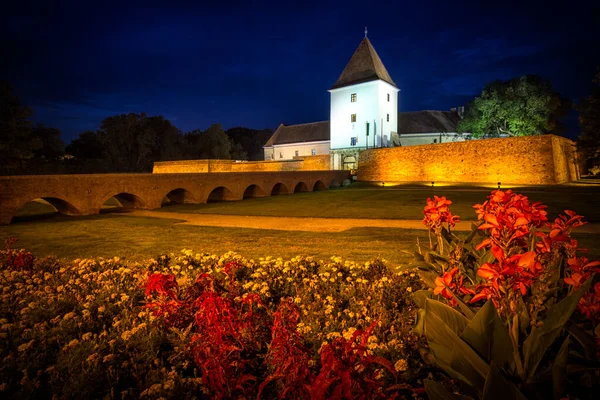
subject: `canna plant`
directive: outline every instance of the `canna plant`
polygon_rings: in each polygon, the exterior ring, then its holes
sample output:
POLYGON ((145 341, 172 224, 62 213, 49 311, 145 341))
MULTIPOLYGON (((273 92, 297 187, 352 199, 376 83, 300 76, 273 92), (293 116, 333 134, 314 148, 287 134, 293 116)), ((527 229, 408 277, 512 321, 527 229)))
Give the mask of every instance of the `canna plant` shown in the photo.
POLYGON ((425 380, 426 391, 431 399, 461 398, 508 399, 562 398, 566 395, 575 395, 581 398, 591 397, 593 387, 598 385, 599 364, 597 358, 600 311, 600 282, 593 285, 594 273, 598 272, 600 264, 578 256, 578 242, 571 237, 572 230, 584 224, 582 217, 569 210, 549 224, 544 204, 529 202, 527 197, 510 191, 494 190, 485 203, 474 206, 479 219, 468 236, 462 240, 450 231, 459 217, 452 215, 449 209, 450 201, 444 198, 428 199, 424 221, 435 238, 428 250, 419 245, 413 265, 431 289, 416 292, 413 297, 420 308, 415 331, 425 336, 428 342, 430 358, 451 376, 463 382, 468 397, 454 394, 439 383, 425 380))

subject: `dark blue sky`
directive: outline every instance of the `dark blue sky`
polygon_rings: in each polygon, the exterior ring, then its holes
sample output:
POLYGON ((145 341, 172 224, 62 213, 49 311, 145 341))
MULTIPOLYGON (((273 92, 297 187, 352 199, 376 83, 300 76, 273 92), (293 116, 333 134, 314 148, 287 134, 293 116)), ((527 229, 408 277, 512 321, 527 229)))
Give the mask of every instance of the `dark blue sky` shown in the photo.
POLYGON ((84 130, 97 129, 102 118, 131 111, 164 116, 185 132, 219 122, 226 128, 237 126, 259 128, 329 119, 329 88, 336 80, 363 37, 364 26, 368 25, 369 37, 400 90, 400 111, 444 109, 463 104, 477 95, 488 81, 535 73, 551 80, 556 91, 576 101, 589 93, 596 68, 600 63, 600 7, 591 1, 535 2, 464 2, 456 1, 366 1, 318 2, 299 1, 255 2, 210 1, 110 2, 90 6, 83 1, 42 2, 18 1, 3 6, 0 22, 0 78, 9 80, 24 104, 34 108, 34 121, 59 128, 67 142, 84 130))

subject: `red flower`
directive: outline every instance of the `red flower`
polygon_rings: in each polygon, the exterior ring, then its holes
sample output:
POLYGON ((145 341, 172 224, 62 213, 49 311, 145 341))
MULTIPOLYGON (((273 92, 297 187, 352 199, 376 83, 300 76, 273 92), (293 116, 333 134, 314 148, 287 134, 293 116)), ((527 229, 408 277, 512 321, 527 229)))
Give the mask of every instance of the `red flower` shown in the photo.
POLYGON ((178 286, 175 275, 171 274, 153 273, 149 278, 145 286, 145 292, 146 296, 151 296, 152 292, 156 292, 159 296, 165 296, 173 299, 177 298, 174 290, 178 290, 178 286))
POLYGON ((434 200, 427 198, 427 205, 425 206, 423 211, 424 215, 423 223, 431 229, 435 230, 437 228, 441 227, 443 223, 447 223, 451 226, 454 227, 456 223, 460 221, 460 217, 452 215, 449 209, 449 207, 453 202, 443 197, 434 196, 434 200))

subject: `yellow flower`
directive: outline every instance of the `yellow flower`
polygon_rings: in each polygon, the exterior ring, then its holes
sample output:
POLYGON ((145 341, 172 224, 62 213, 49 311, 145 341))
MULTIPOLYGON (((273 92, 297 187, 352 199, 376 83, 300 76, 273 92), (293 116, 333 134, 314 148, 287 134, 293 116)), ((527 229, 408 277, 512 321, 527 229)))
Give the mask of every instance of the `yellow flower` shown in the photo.
POLYGON ((396 371, 397 372, 402 372, 407 370, 408 368, 408 362, 404 359, 400 359, 394 364, 394 368, 396 371))

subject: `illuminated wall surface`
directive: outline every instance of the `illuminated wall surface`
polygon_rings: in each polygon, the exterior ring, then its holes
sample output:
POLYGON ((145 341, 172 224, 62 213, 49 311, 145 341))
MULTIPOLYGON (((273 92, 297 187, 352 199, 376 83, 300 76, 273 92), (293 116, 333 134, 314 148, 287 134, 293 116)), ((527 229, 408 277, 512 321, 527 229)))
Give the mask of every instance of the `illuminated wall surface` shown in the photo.
POLYGON ((312 154, 313 149, 316 155, 322 155, 324 154, 329 155, 329 141, 322 141, 318 142, 304 142, 276 145, 264 148, 264 160, 292 160, 294 157, 311 156, 312 154), (298 156, 296 156, 296 152, 298 152, 298 156))
POLYGON ((366 144, 366 123, 369 122, 369 147, 373 146, 374 136, 376 146, 381 146, 382 133, 385 138, 391 141, 391 132, 397 130, 398 89, 381 80, 376 80, 331 90, 330 127, 330 145, 332 150, 351 148, 351 137, 357 137, 357 143, 354 147, 364 148, 366 144), (356 102, 351 102, 352 94, 356 94, 356 102), (352 114, 356 114, 356 122, 352 122, 351 118, 352 114), (375 136, 374 129, 376 124, 377 131, 375 136), (386 101, 389 93, 390 101, 386 101), (389 122, 387 117, 389 113, 389 122))
POLYGON ((274 171, 309 171, 330 170, 330 156, 329 153, 313 156, 299 156, 292 160, 272 161, 237 162, 230 160, 190 160, 182 161, 154 162, 153 174, 178 173, 194 173, 217 172, 251 172, 274 171))
POLYGON ((361 152, 359 160, 358 181, 389 182, 434 182, 494 184, 501 182, 505 184, 560 184, 578 179, 577 161, 574 141, 553 135, 496 139, 476 140, 461 142, 381 149, 373 149, 361 152))

